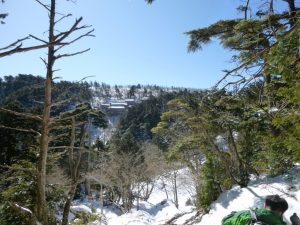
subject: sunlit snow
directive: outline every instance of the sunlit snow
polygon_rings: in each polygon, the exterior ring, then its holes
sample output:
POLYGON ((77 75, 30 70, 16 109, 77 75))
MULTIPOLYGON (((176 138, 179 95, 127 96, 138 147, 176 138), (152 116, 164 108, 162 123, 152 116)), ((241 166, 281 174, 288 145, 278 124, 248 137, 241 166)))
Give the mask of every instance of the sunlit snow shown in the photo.
MULTIPOLYGON (((242 188, 235 186, 230 190, 223 193, 220 196, 211 206, 209 213, 203 216, 200 222, 193 224, 200 225, 216 225, 220 224, 223 217, 234 211, 243 210, 255 207, 263 207, 264 197, 270 195, 277 194, 285 198, 289 204, 289 209, 284 215, 284 220, 290 225, 289 217, 295 212, 300 214, 300 166, 293 168, 288 174, 272 178, 264 176, 258 177, 253 177, 248 187, 242 188)), ((179 170, 178 177, 178 186, 179 206, 177 210, 173 201, 172 182, 165 180, 167 192, 163 187, 161 178, 157 180, 152 194, 148 201, 141 201, 139 210, 134 209, 130 212, 122 215, 116 208, 111 206, 104 208, 104 213, 107 219, 108 225, 163 225, 169 220, 180 214, 181 216, 173 220, 173 224, 181 225, 196 214, 196 208, 186 205, 187 200, 192 198, 195 193, 193 186, 193 181, 187 170, 188 169, 179 170)), ((86 211, 87 206, 96 208, 100 214, 101 209, 99 202, 86 201, 76 203, 77 210, 81 207, 86 211)), ((100 224, 96 220, 94 224, 100 224)))

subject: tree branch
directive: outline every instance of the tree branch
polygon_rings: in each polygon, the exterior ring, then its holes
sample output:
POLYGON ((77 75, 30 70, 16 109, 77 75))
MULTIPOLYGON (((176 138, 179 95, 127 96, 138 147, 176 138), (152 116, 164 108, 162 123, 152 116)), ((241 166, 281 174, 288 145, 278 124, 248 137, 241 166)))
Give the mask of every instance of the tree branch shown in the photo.
POLYGON ((67 100, 62 100, 54 103, 50 106, 53 107, 60 106, 64 104, 65 103, 71 102, 71 100, 69 99, 65 99, 67 100))
MULTIPOLYGON (((68 31, 59 33, 59 34, 54 37, 54 41, 49 43, 33 35, 30 35, 24 38, 20 39, 5 47, 0 49, 0 50, 5 52, 0 52, 0 58, 3 57, 11 55, 17 53, 25 52, 53 46, 55 45, 59 45, 62 46, 55 50, 60 50, 63 45, 69 45, 82 38, 82 37, 89 36, 95 36, 90 34, 95 30, 91 30, 69 42, 63 43, 63 40, 67 38, 72 32, 90 27, 85 25, 80 27, 78 26, 80 22, 81 22, 83 18, 81 16, 78 20, 77 18, 75 22, 72 26, 68 31), (44 44, 28 47, 26 47, 22 48, 22 41, 29 39, 30 38, 31 38, 35 39, 44 43, 44 44), (13 49, 9 50, 10 48, 14 47, 13 49), (7 49, 9 51, 3 51, 7 49)), ((50 11, 50 8, 39 0, 34 0, 41 5, 49 11, 50 11)), ((56 22, 56 23, 67 17, 71 16, 71 14, 66 14, 68 15, 65 15, 57 21, 56 22)))
POLYGON ((31 172, 36 173, 36 170, 34 169, 24 168, 18 167, 20 168, 6 165, 0 165, 0 168, 12 170, 18 171, 31 172))
POLYGON ((22 113, 18 112, 3 108, 0 108, 0 111, 4 112, 18 116, 19 116, 35 120, 42 121, 42 118, 40 116, 36 115, 34 115, 26 113, 22 113))
POLYGON ((48 44, 48 42, 41 39, 33 35, 29 35, 29 37, 31 37, 39 41, 45 43, 43 44, 48 44))
POLYGON ((83 28, 77 27, 80 22, 81 22, 83 18, 81 16, 78 20, 77 18, 75 22, 73 25, 68 31, 60 33, 57 35, 55 35, 55 40, 59 42, 63 41, 66 37, 67 37, 74 31, 78 29, 82 29, 85 28, 84 26, 83 28))
POLYGON ((69 45, 75 42, 84 37, 90 36, 91 37, 95 37, 95 35, 90 34, 95 30, 93 29, 89 31, 84 34, 81 35, 73 40, 68 42, 64 42, 64 45, 62 45, 55 50, 55 52, 59 51, 62 47, 69 45))
MULTIPOLYGON (((66 149, 71 147, 69 146, 57 146, 53 147, 49 147, 49 149, 66 149)), ((86 148, 84 147, 72 147, 73 149, 77 149, 82 150, 86 148)))
POLYGON ((14 49, 4 52, 0 53, 0 58, 11 55, 16 53, 25 52, 33 50, 36 50, 44 48, 55 45, 64 45, 63 43, 55 42, 51 43, 50 43, 39 45, 29 47, 21 48, 22 44, 20 44, 16 47, 14 49))
MULTIPOLYGON (((253 56, 245 62, 241 64, 237 67, 227 72, 216 84, 213 88, 217 88, 221 82, 222 82, 230 75, 235 72, 236 72, 246 66, 250 64, 256 59, 262 55, 267 51, 279 44, 279 41, 276 41, 276 42, 269 46, 263 49, 258 52, 253 56)), ((297 26, 295 25, 293 25, 290 30, 289 30, 284 34, 285 36, 290 34, 297 26)))
POLYGON ((34 0, 38 3, 48 11, 50 12, 50 6, 47 5, 38 0, 34 0))
MULTIPOLYGON (((265 52, 271 48, 271 46, 269 47, 264 49, 257 53, 248 60, 237 67, 227 72, 222 78, 222 79, 219 80, 214 87, 215 88, 217 88, 221 82, 234 72, 235 72, 250 64, 251 63, 260 56, 264 54, 265 52)), ((276 43, 273 45, 274 46, 276 43)))
POLYGON ((32 129, 28 129, 16 128, 9 127, 2 125, 0 125, 0 128, 5 129, 18 131, 22 132, 33 133, 39 136, 40 136, 42 135, 38 132, 32 129))
POLYGON ((44 58, 40 57, 40 58, 43 62, 46 68, 47 68, 48 64, 46 60, 44 58))
POLYGON ((5 47, 0 49, 0 51, 2 51, 13 47, 17 45, 19 46, 17 47, 21 47, 22 43, 21 42, 25 40, 30 39, 30 38, 28 35, 27 37, 20 39, 19 39, 11 44, 9 44, 9 45, 5 47))
POLYGON ((18 205, 18 204, 13 202, 9 202, 9 205, 14 209, 23 214, 30 214, 30 224, 33 225, 42 224, 38 222, 36 217, 34 213, 29 209, 18 205))
POLYGON ((81 51, 69 54, 64 54, 56 56, 55 59, 57 59, 65 57, 69 57, 81 54, 86 52, 90 50, 90 48, 82 51, 81 51))
POLYGON ((63 16, 54 23, 56 24, 66 18, 72 16, 72 14, 68 14, 63 16))

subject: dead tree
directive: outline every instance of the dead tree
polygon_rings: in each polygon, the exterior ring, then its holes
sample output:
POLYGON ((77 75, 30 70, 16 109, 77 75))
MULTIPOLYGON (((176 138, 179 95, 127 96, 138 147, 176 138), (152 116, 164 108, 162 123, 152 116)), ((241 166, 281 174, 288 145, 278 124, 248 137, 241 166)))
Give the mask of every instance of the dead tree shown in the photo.
MULTIPOLYGON (((44 48, 48 48, 48 59, 42 59, 46 67, 47 73, 46 72, 45 88, 44 107, 41 119, 42 126, 40 134, 40 141, 39 145, 40 147, 37 165, 37 210, 36 214, 37 222, 40 222, 44 225, 48 225, 48 212, 46 198, 46 173, 47 157, 49 146, 49 133, 50 129, 49 127, 51 122, 50 113, 52 104, 51 95, 54 69, 53 68, 57 59, 78 55, 90 50, 88 49, 71 53, 58 53, 64 47, 70 45, 84 37, 93 36, 93 29, 90 29, 91 26, 81 25, 82 17, 78 18, 69 29, 61 32, 57 32, 55 27, 62 20, 70 16, 70 14, 61 16, 60 18, 56 20, 57 13, 56 10, 56 0, 51 0, 49 5, 39 0, 34 0, 45 9, 49 15, 49 21, 48 40, 44 40, 35 36, 31 35, 16 41, 0 49, 0 58, 14 54, 44 48), (28 39, 34 39, 42 43, 37 45, 28 47, 22 47, 23 42, 28 39), (73 33, 77 33, 76 37, 71 37, 73 33), (85 32, 78 33, 78 31, 83 31, 85 32)), ((35 116, 29 115, 33 117, 35 116)))

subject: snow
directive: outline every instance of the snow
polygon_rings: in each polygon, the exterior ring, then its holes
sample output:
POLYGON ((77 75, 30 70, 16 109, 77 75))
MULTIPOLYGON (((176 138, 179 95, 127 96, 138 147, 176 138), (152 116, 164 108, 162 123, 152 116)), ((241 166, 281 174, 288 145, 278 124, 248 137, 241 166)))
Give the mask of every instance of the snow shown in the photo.
MULTIPOLYGON (((198 225, 216 225, 220 224, 223 217, 234 211, 244 210, 255 207, 263 207, 265 196, 270 195, 277 194, 285 198, 288 202, 289 208, 284 215, 284 220, 290 225, 289 217, 296 212, 299 217, 300 207, 300 166, 297 166, 288 173, 284 175, 272 178, 265 176, 257 177, 253 177, 248 187, 242 188, 236 185, 232 189, 222 193, 216 201, 211 204, 209 213, 203 216, 201 221, 193 224, 198 225)), ((187 200, 192 198, 195 193, 193 186, 193 181, 186 168, 178 171, 177 176, 179 204, 178 210, 173 201, 172 183, 170 177, 160 177, 156 182, 153 193, 147 201, 140 201, 140 210, 133 208, 131 212, 121 215, 120 211, 111 206, 104 208, 104 213, 106 217, 108 225, 162 225, 175 216, 180 214, 181 216, 173 220, 172 224, 181 225, 196 214, 196 209, 185 204, 187 200)), ((97 207, 97 213, 101 212, 99 203, 78 202, 77 209, 81 208, 83 210, 89 211, 87 205, 97 207)), ((75 206, 71 206, 73 211, 75 206)))
POLYGON ((272 195, 277 194, 286 199, 289 205, 289 209, 284 214, 284 220, 288 223, 286 224, 291 224, 289 220, 290 216, 295 212, 298 212, 298 217, 300 210, 300 192, 299 188, 300 178, 299 167, 297 167, 288 174, 280 176, 274 178, 262 177, 251 181, 249 186, 245 188, 241 188, 238 186, 234 186, 232 189, 221 194, 217 201, 212 204, 210 212, 207 215, 203 216, 202 220, 198 225, 203 225, 220 224, 223 217, 229 214, 233 211, 245 210, 250 208, 257 207, 263 207, 264 203, 264 197, 268 195, 272 195))
POLYGON ((92 213, 91 207, 90 209, 88 206, 81 204, 82 205, 75 206, 71 206, 70 211, 75 213, 78 212, 84 212, 89 214, 93 214, 92 213))
POLYGON ((15 205, 14 203, 15 207, 21 210, 29 213, 32 214, 32 211, 30 209, 20 206, 19 205, 15 203, 15 205))

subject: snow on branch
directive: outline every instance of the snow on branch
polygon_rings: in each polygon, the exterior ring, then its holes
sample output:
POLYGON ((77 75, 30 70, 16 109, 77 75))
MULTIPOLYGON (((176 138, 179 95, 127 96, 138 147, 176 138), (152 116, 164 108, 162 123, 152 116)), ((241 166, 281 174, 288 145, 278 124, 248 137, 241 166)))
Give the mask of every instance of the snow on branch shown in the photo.
POLYGON ((34 213, 29 209, 21 206, 16 203, 12 202, 9 202, 9 205, 14 209, 20 213, 23 214, 30 214, 30 224, 33 225, 39 225, 42 223, 38 222, 38 221, 34 213))

